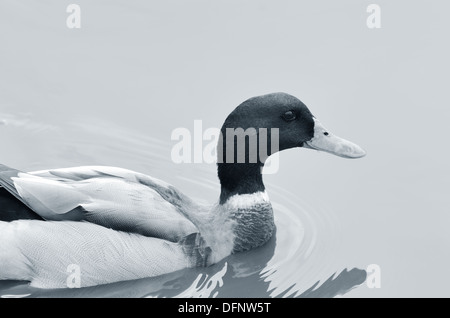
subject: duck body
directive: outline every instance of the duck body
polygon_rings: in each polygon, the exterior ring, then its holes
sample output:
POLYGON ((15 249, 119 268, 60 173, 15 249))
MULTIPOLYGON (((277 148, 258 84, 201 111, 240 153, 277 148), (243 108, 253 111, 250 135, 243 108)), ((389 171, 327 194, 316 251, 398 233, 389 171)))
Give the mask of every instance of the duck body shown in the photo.
POLYGON ((45 220, 17 220, 10 222, 0 221, 0 261, 2 265, 0 279, 29 280, 32 286, 42 288, 65 288, 70 273, 66 270, 73 265, 79 266, 81 275, 80 286, 84 287, 126 280, 156 276, 185 268, 210 265, 217 262, 234 252, 245 250, 264 244, 271 236, 274 226, 272 209, 266 193, 235 195, 224 204, 211 207, 196 204, 172 186, 160 180, 129 170, 111 167, 91 166, 49 170, 24 173, 0 164, 0 175, 3 185, 7 186, 30 209, 45 220))
POLYGON ((191 237, 178 243, 169 242, 165 240, 114 230, 86 222, 66 221, 62 222, 54 221, 23 220, 10 222, 0 222, 0 238, 7 248, 0 248, 0 258, 2 262, 2 268, 0 272, 0 279, 9 279, 30 281, 32 287, 45 288, 64 288, 69 286, 68 280, 74 265, 79 269, 80 277, 80 283, 78 287, 84 287, 126 280, 155 276, 185 268, 203 265, 201 256, 189 249, 195 242, 195 237, 191 237))
POLYGON ((0 208, 0 279, 28 280, 32 286, 44 288, 65 288, 74 265, 80 271, 80 287, 91 286, 160 275, 189 267, 210 266, 233 253, 253 249, 266 243, 274 232, 275 227, 272 207, 263 183, 261 171, 268 156, 284 149, 302 147, 325 151, 347 158, 364 157, 364 151, 356 145, 327 132, 299 99, 284 93, 277 93, 251 98, 240 105, 226 118, 218 148, 218 175, 222 192, 217 204, 206 206, 198 204, 169 184, 141 173, 114 167, 92 166, 47 170, 26 173, 0 164, 0 202, 13 203, 13 208, 0 208), (279 139, 270 141, 278 146, 245 143, 252 133, 271 128, 279 129, 279 139), (255 161, 248 159, 264 146, 271 149, 264 154, 259 151, 255 161), (234 135, 228 135, 229 129, 233 129, 234 135), (229 148, 234 150, 229 157, 229 148))

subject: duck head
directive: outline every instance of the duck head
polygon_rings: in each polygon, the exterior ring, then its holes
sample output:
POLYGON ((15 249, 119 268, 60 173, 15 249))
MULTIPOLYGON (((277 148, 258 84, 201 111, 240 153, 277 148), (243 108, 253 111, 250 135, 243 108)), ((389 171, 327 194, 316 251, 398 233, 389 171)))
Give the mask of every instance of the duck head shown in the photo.
POLYGON ((275 93, 251 98, 245 101, 237 107, 226 119, 221 129, 221 133, 218 145, 218 174, 222 187, 221 191, 220 204, 224 203, 232 196, 238 194, 250 194, 264 191, 261 170, 268 156, 282 150, 299 147, 324 151, 345 158, 359 158, 365 156, 365 151, 357 145, 333 134, 329 131, 315 118, 306 105, 294 96, 284 93, 275 93))

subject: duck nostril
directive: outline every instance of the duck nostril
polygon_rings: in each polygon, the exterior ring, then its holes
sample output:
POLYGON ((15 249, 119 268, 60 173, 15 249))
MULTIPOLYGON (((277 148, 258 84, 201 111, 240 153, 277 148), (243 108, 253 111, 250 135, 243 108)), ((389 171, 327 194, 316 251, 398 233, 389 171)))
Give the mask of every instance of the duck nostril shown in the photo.
POLYGON ((324 135, 327 136, 330 134, 328 132, 324 132, 324 135))

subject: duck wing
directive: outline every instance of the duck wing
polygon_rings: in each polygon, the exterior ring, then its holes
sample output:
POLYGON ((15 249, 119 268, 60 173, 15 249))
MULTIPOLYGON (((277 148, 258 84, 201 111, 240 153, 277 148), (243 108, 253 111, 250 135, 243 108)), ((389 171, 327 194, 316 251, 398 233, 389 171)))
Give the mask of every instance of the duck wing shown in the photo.
POLYGON ((176 242, 190 234, 198 232, 197 228, 186 216, 186 210, 194 208, 193 202, 172 186, 160 180, 130 170, 111 167, 94 166, 47 170, 26 173, 1 165, 0 170, 0 185, 29 208, 45 220, 59 220, 86 221, 117 230, 137 233, 147 236, 165 239, 176 242))
POLYGON ((40 216, 34 212, 29 207, 22 199, 18 193, 11 178, 17 175, 20 171, 0 164, 0 221, 7 221, 7 222, 19 219, 34 219, 43 220, 40 216))

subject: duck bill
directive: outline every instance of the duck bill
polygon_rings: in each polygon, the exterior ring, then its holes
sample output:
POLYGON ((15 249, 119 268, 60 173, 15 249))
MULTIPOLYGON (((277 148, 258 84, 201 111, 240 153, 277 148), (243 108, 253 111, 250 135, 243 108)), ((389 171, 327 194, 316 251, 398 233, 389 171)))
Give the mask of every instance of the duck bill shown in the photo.
POLYGON ((324 127, 318 120, 314 118, 314 135, 312 139, 306 142, 304 142, 303 147, 327 152, 341 157, 348 158, 360 158, 366 155, 366 152, 362 148, 355 144, 349 141, 334 135, 324 128, 324 127))

